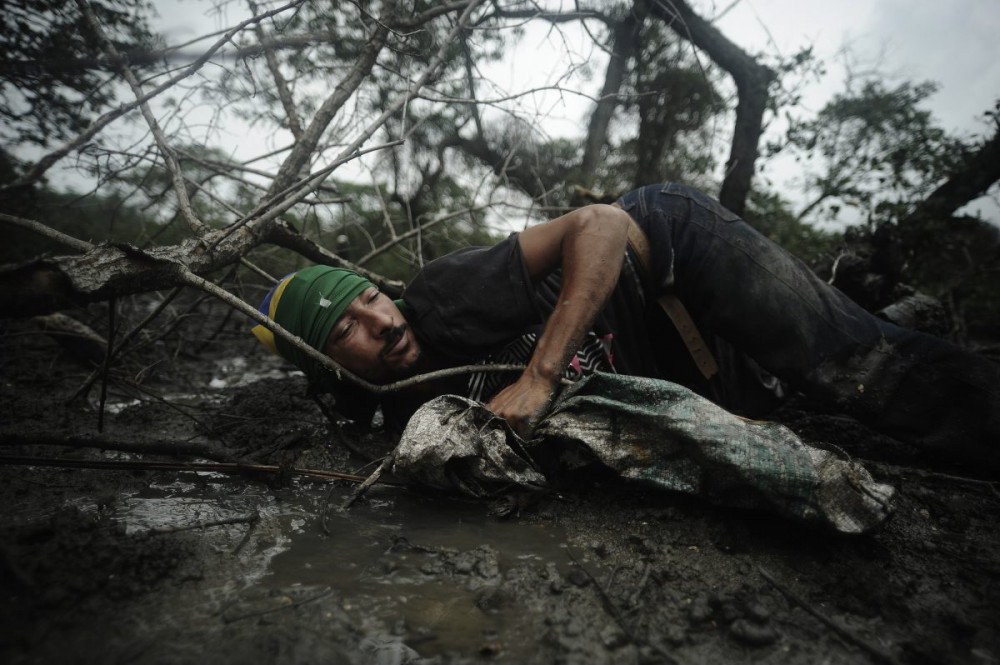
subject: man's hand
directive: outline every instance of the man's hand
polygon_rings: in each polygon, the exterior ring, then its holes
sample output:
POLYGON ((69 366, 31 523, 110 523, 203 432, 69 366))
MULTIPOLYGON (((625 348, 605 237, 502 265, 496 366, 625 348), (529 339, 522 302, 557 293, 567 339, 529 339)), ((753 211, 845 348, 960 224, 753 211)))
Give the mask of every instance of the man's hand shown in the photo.
POLYGON ((593 205, 578 209, 549 222, 526 229, 519 236, 519 245, 527 272, 536 283, 557 268, 562 268, 562 283, 559 298, 547 321, 526 369, 518 381, 497 394, 486 406, 505 419, 522 438, 527 438, 545 413, 553 397, 561 375, 617 283, 625 253, 629 220, 628 214, 618 208, 604 205, 593 205))
POLYGON ((534 428, 545 414, 555 393, 555 389, 551 382, 540 377, 530 376, 526 371, 518 381, 498 393, 486 405, 492 412, 508 421, 514 431, 523 439, 528 439, 534 428))

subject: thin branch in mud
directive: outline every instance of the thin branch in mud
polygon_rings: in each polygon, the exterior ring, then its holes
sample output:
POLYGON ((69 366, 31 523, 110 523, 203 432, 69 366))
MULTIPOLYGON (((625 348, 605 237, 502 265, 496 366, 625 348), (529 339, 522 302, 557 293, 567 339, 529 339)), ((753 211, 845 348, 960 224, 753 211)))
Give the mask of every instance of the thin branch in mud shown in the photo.
MULTIPOLYGON (((112 344, 108 344, 110 360, 115 359, 125 346, 130 343, 133 337, 155 319, 166 307, 184 288, 179 286, 174 288, 155 309, 151 312, 138 324, 122 337, 121 341, 114 345, 111 351, 112 344)), ((102 370, 94 370, 67 402, 73 402, 85 395, 90 389, 97 377, 102 374, 102 370)))
POLYGON ((869 467, 876 469, 880 472, 897 478, 906 474, 912 474, 924 479, 937 479, 957 483, 974 485, 988 488, 999 499, 1000 493, 997 488, 997 481, 959 476, 909 467, 903 467, 865 459, 864 464, 869 467))
POLYGON ((652 566, 647 560, 644 567, 643 572, 635 589, 629 600, 630 606, 635 607, 638 603, 639 599, 646 587, 652 571, 652 566))
POLYGON ((198 418, 179 406, 173 403, 149 389, 144 387, 137 383, 132 383, 128 384, 123 384, 161 404, 187 418, 191 420, 205 431, 210 431, 209 426, 198 418))
POLYGON ((879 662, 891 665, 897 665, 897 661, 894 657, 875 646, 858 637, 829 618, 824 615, 802 598, 776 580, 772 574, 762 567, 757 568, 764 579, 780 592, 790 601, 804 610, 829 628, 836 634, 847 642, 862 649, 879 662))
POLYGON ((113 296, 109 301, 109 307, 108 320, 109 318, 106 352, 101 372, 101 379, 102 377, 97 428, 98 432, 102 432, 103 428, 109 373, 113 353, 115 330, 115 314, 117 307, 116 299, 113 296))
POLYGON ((256 511, 254 514, 236 516, 203 522, 196 522, 192 524, 164 527, 154 527, 140 534, 143 536, 167 535, 192 530, 197 530, 237 524, 253 524, 260 520, 259 515, 256 511))
POLYGON ((310 602, 326 597, 332 593, 332 589, 328 588, 318 593, 298 601, 294 601, 259 611, 248 612, 231 616, 223 612, 223 619, 227 624, 249 618, 255 618, 281 611, 285 609, 297 607, 310 602))
MULTIPOLYGON (((215 463, 197 462, 184 463, 140 461, 88 460, 65 458, 26 456, 0 456, 0 465, 35 466, 61 468, 79 468, 122 471, 127 470, 206 472, 236 475, 251 473, 288 474, 328 481, 345 481, 355 483, 364 482, 365 478, 345 473, 297 467, 288 468, 275 465, 269 465, 219 462, 215 463)), ((399 484, 386 482, 395 486, 399 484)))
MULTIPOLYGON (((631 643, 637 645, 644 644, 655 650, 662 657, 664 662, 672 665, 676 665, 677 661, 668 653, 656 644, 645 641, 640 642, 627 624, 618 608, 605 589, 587 567, 582 564, 570 551, 566 550, 567 556, 590 580, 597 592, 605 611, 612 617, 631 643)), ((611 573, 612 580, 617 569, 611 573)))
POLYGON ((192 456, 226 462, 235 461, 235 457, 226 450, 212 444, 187 441, 159 440, 138 440, 126 441, 104 437, 67 435, 60 433, 35 433, 29 434, 0 432, 0 447, 25 446, 53 446, 77 448, 90 448, 108 451, 119 451, 147 455, 192 456))
POLYGON ((240 541, 231 553, 235 557, 241 550, 249 541, 252 534, 260 522, 260 515, 259 511, 255 511, 254 515, 254 519, 250 521, 246 531, 240 541))
POLYGON ((379 480, 381 476, 396 460, 395 451, 385 457, 382 462, 355 490, 350 497, 341 507, 342 510, 347 510, 361 497, 366 493, 369 488, 379 480))

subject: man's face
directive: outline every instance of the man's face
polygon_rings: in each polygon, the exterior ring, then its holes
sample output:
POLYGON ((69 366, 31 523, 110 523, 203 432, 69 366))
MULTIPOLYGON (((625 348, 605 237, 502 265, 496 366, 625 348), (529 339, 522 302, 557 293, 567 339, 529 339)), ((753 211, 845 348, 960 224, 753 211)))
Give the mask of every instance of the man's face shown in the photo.
POLYGON ((374 286, 363 292, 352 301, 333 328, 324 348, 324 353, 346 369, 371 382, 382 383, 409 376, 420 355, 419 345, 395 303, 374 286))

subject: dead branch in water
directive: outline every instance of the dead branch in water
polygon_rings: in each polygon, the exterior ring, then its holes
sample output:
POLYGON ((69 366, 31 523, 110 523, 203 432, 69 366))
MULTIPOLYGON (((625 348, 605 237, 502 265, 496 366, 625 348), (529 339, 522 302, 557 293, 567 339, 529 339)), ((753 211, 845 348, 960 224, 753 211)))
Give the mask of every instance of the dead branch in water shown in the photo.
POLYGON ((366 478, 360 476, 324 470, 272 465, 216 462, 191 462, 187 463, 173 462, 89 460, 49 457, 15 456, 0 456, 0 465, 37 466, 61 468, 78 468, 112 470, 186 471, 237 475, 249 473, 287 474, 328 481, 344 481, 361 484, 366 478))
POLYGON ((898 662, 892 655, 865 641, 823 614, 802 598, 780 583, 765 568, 757 567, 762 577, 794 604, 800 607, 818 620, 847 642, 862 649, 879 662, 894 665, 898 662))

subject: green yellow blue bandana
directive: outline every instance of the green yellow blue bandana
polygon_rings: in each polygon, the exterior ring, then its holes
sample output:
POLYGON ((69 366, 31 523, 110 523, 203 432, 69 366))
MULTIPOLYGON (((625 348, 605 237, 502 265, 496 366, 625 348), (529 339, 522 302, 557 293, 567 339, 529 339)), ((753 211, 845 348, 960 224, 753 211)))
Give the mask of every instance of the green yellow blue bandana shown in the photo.
MULTIPOLYGON (((306 268, 285 277, 270 291, 258 309, 291 333, 301 338, 312 348, 322 352, 331 331, 350 303, 359 295, 374 284, 353 271, 321 265, 306 268)), ((274 334, 261 324, 252 329, 253 334, 268 349, 292 362, 306 373, 313 382, 326 375, 322 367, 300 350, 274 334)))

